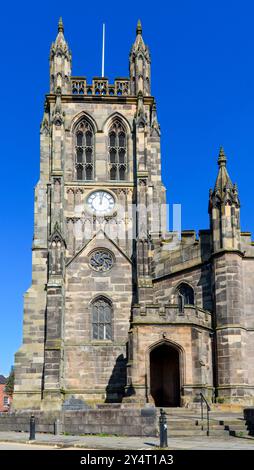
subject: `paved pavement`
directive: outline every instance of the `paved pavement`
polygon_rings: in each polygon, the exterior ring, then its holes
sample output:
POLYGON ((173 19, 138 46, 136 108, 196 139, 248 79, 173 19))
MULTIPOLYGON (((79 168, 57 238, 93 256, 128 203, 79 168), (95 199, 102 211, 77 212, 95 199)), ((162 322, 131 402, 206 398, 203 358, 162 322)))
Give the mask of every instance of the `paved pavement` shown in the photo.
MULTIPOLYGON (((41 445, 43 449, 57 448, 70 449, 78 449, 80 448, 92 450, 96 449, 113 450, 121 449, 130 450, 141 450, 156 449, 159 444, 159 439, 153 437, 149 438, 135 437, 97 436, 67 436, 63 435, 59 436, 55 436, 51 434, 36 434, 36 441, 30 442, 28 433, 16 432, 0 432, 0 449, 11 448, 7 446, 25 444, 25 448, 38 449, 41 445)), ((254 450, 254 439, 248 438, 225 437, 189 436, 191 437, 180 437, 168 438, 169 450, 201 450, 205 449, 213 450, 217 449, 226 450, 254 450)))
POLYGON ((56 450, 56 448, 55 447, 38 445, 34 445, 15 443, 11 443, 8 442, 4 443, 0 443, 0 451, 2 450, 6 450, 10 451, 15 450, 56 450))

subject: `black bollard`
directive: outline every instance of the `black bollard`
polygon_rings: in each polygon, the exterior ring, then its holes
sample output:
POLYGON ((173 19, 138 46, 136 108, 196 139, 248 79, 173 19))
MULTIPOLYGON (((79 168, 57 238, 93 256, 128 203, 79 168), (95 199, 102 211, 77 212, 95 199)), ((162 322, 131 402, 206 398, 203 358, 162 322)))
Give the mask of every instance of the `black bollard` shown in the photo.
POLYGON ((159 423, 160 431, 160 448, 164 448, 168 447, 167 436, 167 420, 165 411, 161 408, 160 411, 159 423))
POLYGON ((35 440, 35 416, 33 415, 31 415, 30 420, 30 433, 29 440, 35 440))
POLYGON ((54 435, 60 435, 61 431, 61 426, 60 421, 58 418, 54 423, 54 435))

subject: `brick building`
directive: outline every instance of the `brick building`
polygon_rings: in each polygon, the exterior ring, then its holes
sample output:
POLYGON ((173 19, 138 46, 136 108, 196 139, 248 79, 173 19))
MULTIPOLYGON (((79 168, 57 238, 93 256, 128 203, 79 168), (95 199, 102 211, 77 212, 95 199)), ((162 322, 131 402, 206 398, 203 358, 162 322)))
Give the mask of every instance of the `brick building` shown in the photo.
POLYGON ((7 380, 3 375, 0 375, 0 412, 5 412, 9 411, 11 402, 12 401, 12 397, 11 397, 5 392, 5 388, 7 380))
MULTIPOLYGON (((196 401, 201 391, 211 402, 254 404, 254 247, 249 233, 242 233, 240 226, 240 205, 237 186, 232 183, 226 167, 226 157, 222 148, 219 154, 217 180, 209 195, 209 229, 200 230, 198 238, 194 231, 184 231, 179 242, 178 234, 167 231, 165 223, 165 190, 161 178, 160 133, 155 100, 151 93, 151 63, 149 50, 143 41, 141 23, 137 24, 136 37, 130 53, 129 78, 117 78, 111 85, 105 77, 97 77, 89 84, 84 77, 71 76, 71 53, 64 36, 63 22, 59 20, 57 37, 50 51, 50 92, 46 95, 44 114, 40 129, 41 145, 40 178, 35 190, 35 216, 32 285, 25 294, 23 344, 16 354, 14 408, 60 409, 64 400, 73 396, 91 405, 106 402, 121 402, 154 403, 158 406, 186 406, 196 401)), ((207 175, 207 185, 212 184, 207 175)))

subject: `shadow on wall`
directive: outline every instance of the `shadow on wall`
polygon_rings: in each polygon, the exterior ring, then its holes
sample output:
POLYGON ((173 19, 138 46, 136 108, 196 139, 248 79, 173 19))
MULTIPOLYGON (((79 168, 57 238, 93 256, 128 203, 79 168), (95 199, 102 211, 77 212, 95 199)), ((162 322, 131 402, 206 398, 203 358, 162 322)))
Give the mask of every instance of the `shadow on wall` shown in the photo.
POLYGON ((111 375, 108 384, 106 388, 106 396, 105 403, 121 403, 125 395, 129 396, 133 394, 134 390, 129 387, 126 395, 125 389, 127 382, 127 357, 126 359, 122 353, 117 358, 111 375))
POLYGON ((205 231, 200 235, 201 255, 202 262, 205 263, 201 269, 201 275, 199 280, 198 285, 201 286, 202 292, 202 305, 205 310, 212 312, 213 310, 212 285, 212 268, 210 262, 210 255, 212 251, 210 230, 205 231))

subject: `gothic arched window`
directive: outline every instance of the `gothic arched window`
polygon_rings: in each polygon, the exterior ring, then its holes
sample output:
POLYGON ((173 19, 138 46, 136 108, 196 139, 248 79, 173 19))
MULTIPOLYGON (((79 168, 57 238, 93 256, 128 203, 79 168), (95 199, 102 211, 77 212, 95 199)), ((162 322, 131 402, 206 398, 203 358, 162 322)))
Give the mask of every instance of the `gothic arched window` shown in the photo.
POLYGON ((110 173, 110 180, 116 180, 117 178, 116 176, 117 172, 115 167, 113 166, 111 166, 110 173))
POLYGON ((112 340, 112 306, 109 300, 103 297, 96 299, 92 304, 92 338, 96 340, 112 340))
POLYGON ((115 120, 111 126, 109 132, 109 174, 110 180, 127 180, 127 154, 126 133, 120 120, 115 120))
POLYGON ((64 242, 60 235, 56 233, 54 234, 53 234, 50 240, 49 251, 49 271, 50 273, 55 275, 62 274, 64 261, 64 251, 65 247, 64 242))
POLYGON ((184 307, 187 305, 194 305, 194 292, 193 288, 189 285, 185 283, 182 283, 177 289, 178 302, 179 312, 182 313, 184 312, 184 307))
POLYGON ((92 180, 93 178, 94 162, 93 164, 94 156, 94 136, 92 128, 90 124, 86 120, 82 120, 78 125, 76 129, 75 136, 75 146, 76 160, 75 164, 76 170, 76 180, 92 180))

